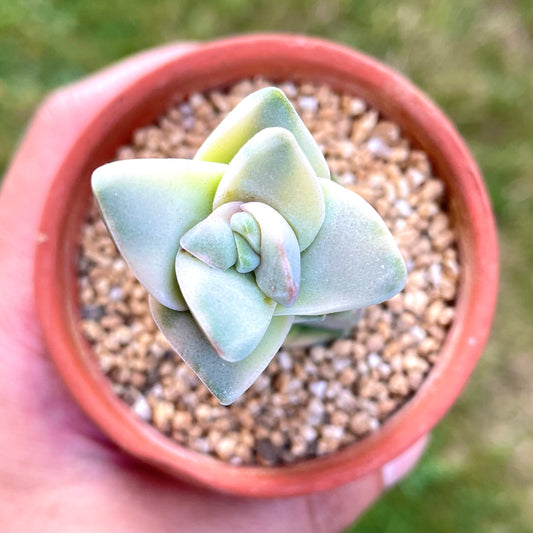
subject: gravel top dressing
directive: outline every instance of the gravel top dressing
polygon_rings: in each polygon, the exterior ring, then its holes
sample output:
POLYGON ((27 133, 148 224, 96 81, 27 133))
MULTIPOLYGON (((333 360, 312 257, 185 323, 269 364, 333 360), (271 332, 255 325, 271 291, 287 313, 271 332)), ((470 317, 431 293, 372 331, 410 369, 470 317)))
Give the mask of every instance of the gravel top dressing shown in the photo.
MULTIPOLYGON (((434 176, 426 154, 411 148, 396 124, 386 120, 359 98, 333 93, 327 86, 279 84, 323 150, 335 180, 363 196, 380 213, 398 243, 409 272, 405 289, 386 303, 367 308, 350 335, 327 345, 318 345, 305 349, 281 350, 252 387, 231 406, 222 408, 178 355, 173 352, 151 318, 146 290, 138 283, 116 249, 93 203, 82 230, 78 271, 83 333, 92 345, 100 366, 117 395, 140 417, 178 443, 236 465, 247 464, 278 465, 329 454, 375 431, 417 391, 436 360, 454 316, 454 304, 460 276, 455 237, 446 209, 444 183, 434 176)), ((135 131, 131 145, 120 148, 118 159, 153 157, 192 158, 207 135, 244 96, 271 83, 261 79, 243 81, 225 92, 192 95, 187 102, 176 105, 156 124, 135 131)))

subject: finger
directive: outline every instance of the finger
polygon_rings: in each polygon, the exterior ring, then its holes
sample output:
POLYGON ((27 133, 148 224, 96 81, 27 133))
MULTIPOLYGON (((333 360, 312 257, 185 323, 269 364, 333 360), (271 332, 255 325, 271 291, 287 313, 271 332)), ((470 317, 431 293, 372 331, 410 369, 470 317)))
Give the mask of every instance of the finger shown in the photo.
MULTIPOLYGON (((100 487, 105 486, 113 494, 113 498, 106 498, 108 517, 96 516, 87 529, 97 530, 102 523, 115 523, 118 529, 130 532, 150 531, 169 532, 178 530, 193 533, 237 533, 241 532, 280 533, 331 533, 342 530, 358 516, 380 495, 383 490, 381 472, 376 470, 348 484, 329 490, 291 498, 265 499, 245 498, 219 494, 194 487, 143 469, 135 471, 123 472, 115 477, 108 469, 105 475, 110 477, 106 483, 99 483, 100 487)), ((84 497, 79 504, 88 500, 84 497)))
POLYGON ((52 484, 44 497, 40 497, 38 505, 63 509, 54 517, 63 528, 76 523, 79 531, 118 530, 131 533, 148 531, 169 532, 180 530, 192 533, 255 533, 315 533, 340 531, 352 522, 379 497, 383 489, 383 482, 394 483, 408 472, 421 456, 427 439, 423 437, 400 456, 386 465, 387 475, 379 469, 341 487, 298 497, 278 499, 252 499, 219 494, 185 484, 167 476, 163 476, 143 465, 133 465, 128 461, 93 465, 92 472, 86 483, 52 484), (61 506, 65 487, 78 495, 68 507, 61 506), (97 507, 100 513, 88 512, 97 507), (83 517, 83 528, 80 521, 83 517))
POLYGON ((260 502, 256 500, 248 501, 243 504, 243 512, 240 517, 233 515, 233 523, 225 531, 231 532, 242 531, 253 531, 271 533, 287 532, 304 533, 332 533, 342 530, 351 523, 372 503, 376 500, 383 490, 381 477, 378 472, 372 472, 355 481, 325 492, 316 492, 302 497, 260 502))

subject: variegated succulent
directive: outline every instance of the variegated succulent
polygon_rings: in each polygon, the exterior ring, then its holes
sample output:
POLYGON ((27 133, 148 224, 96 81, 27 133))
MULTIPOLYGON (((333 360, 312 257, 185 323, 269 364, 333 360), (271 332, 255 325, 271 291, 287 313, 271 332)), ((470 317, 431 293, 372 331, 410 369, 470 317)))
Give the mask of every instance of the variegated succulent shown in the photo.
POLYGON ((323 153, 281 90, 267 87, 245 98, 215 129, 192 160, 170 159, 143 159, 112 162, 94 170, 92 188, 111 236, 131 269, 150 294, 150 306, 155 322, 175 349, 223 405, 230 404, 252 384, 275 355, 295 322, 325 315, 339 318, 344 313, 386 300, 404 287, 406 267, 392 236, 375 210, 358 195, 332 181, 323 153))

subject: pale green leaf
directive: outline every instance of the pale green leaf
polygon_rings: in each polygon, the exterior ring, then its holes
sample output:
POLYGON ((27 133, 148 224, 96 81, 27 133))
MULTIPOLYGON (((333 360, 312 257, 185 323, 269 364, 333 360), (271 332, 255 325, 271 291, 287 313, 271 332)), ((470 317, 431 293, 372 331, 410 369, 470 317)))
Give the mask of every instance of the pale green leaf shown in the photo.
POLYGON ((135 275, 153 297, 168 307, 179 310, 187 309, 175 276, 174 263, 181 236, 210 213, 215 190, 226 167, 222 164, 174 159, 139 159, 113 162, 100 167, 93 173, 92 187, 105 222, 119 250, 135 275))
POLYGON ((211 267, 225 270, 234 265, 237 259, 237 251, 232 230, 230 226, 230 220, 234 214, 240 211, 241 202, 231 202, 221 206, 213 211, 209 216, 197 224, 182 236, 180 243, 182 248, 211 267))
POLYGON ((248 389, 263 371, 277 352, 287 335, 292 323, 292 316, 274 317, 260 342, 249 356, 239 362, 228 362, 218 356, 189 312, 177 312, 163 306, 154 299, 150 297, 150 307, 155 321, 171 345, 223 406, 232 403, 248 389))
POLYGON ((257 286, 253 274, 242 274, 231 268, 225 271, 211 268, 181 248, 176 259, 176 273, 186 302, 196 321, 219 356, 228 361, 238 361, 248 356, 257 346, 269 326, 276 303, 265 296, 257 286))
POLYGON ((241 235, 236 233, 234 236, 234 240, 237 250, 236 270, 240 273, 249 273, 256 269, 260 262, 260 256, 256 253, 245 239, 241 235))
POLYGON ((300 293, 294 305, 289 308, 277 307, 276 314, 314 315, 345 311, 364 307, 387 300, 402 289, 406 280, 406 267, 397 245, 382 219, 378 214, 365 200, 355 193, 329 180, 320 180, 326 204, 326 217, 319 233, 313 243, 302 255, 300 293))
POLYGON ((293 324, 281 348, 288 350, 293 349, 305 349, 317 344, 324 344, 340 337, 343 332, 316 326, 310 326, 303 324, 293 324))
POLYGON ((257 223, 253 217, 249 214, 241 211, 232 216, 230 223, 231 229, 236 233, 242 236, 256 253, 260 253, 260 232, 257 223))
POLYGON ((317 176, 329 179, 330 175, 326 161, 318 145, 296 112, 292 105, 281 90, 273 87, 267 87, 253 93, 242 100, 226 117, 204 142, 194 158, 198 160, 229 163, 245 143, 261 130, 271 127, 281 127, 287 129, 293 134, 317 176))
POLYGON ((330 313, 324 316, 324 319, 321 324, 322 327, 335 330, 341 330, 346 331, 346 333, 356 325, 362 317, 364 313, 364 309, 354 309, 335 313, 330 313))
POLYGON ((278 303, 285 306, 291 306, 297 298, 300 280, 300 253, 297 238, 286 220, 273 208, 263 203, 255 202, 242 204, 241 208, 253 216, 259 225, 261 236, 260 264, 255 270, 256 283, 264 293, 278 303))
POLYGON ((269 205, 281 214, 291 226, 298 239, 300 250, 305 250, 311 243, 317 234, 324 219, 324 200, 318 179, 292 134, 283 128, 267 128, 257 134, 245 144, 228 166, 215 195, 214 204, 215 208, 225 203, 237 200, 245 202, 261 202, 269 205))

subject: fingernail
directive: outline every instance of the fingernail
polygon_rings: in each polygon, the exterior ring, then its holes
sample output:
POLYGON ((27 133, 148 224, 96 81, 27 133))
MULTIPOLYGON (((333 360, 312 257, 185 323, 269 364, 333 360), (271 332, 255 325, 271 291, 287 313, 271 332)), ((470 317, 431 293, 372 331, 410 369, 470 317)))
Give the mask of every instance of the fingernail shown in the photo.
POLYGON ((422 455, 427 444, 428 436, 426 435, 417 441, 410 447, 401 454, 383 466, 382 473, 383 484, 386 489, 394 485, 400 480, 405 477, 418 461, 422 455))

